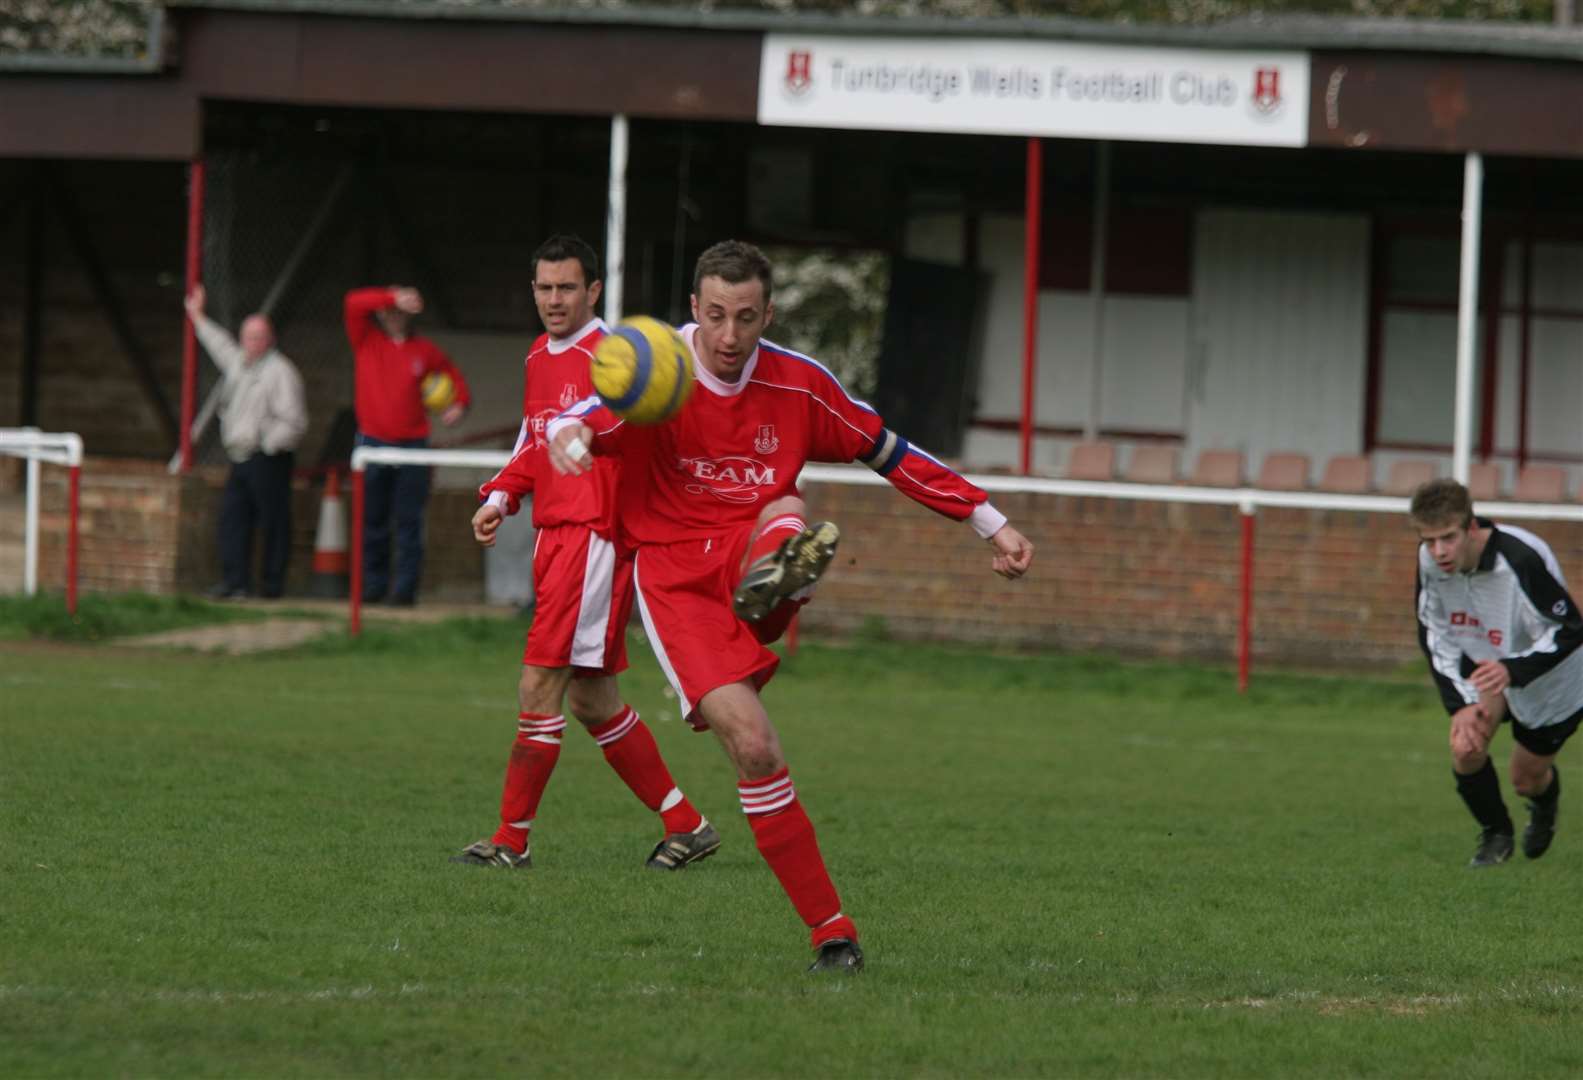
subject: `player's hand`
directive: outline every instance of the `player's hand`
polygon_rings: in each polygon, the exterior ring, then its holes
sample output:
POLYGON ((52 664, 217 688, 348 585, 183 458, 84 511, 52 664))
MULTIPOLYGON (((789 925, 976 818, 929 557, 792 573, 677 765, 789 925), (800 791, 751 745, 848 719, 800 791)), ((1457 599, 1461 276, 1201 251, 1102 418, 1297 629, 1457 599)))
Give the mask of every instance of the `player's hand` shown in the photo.
POLYGON ((557 433, 547 447, 548 453, 552 465, 561 475, 582 475, 592 467, 592 456, 588 448, 593 436, 592 429, 578 421, 568 425, 557 433))
POLYGON ((1502 693, 1510 686, 1510 672, 1500 660, 1487 660, 1479 664, 1468 679, 1480 692, 1481 696, 1490 696, 1502 693))
POLYGON ((201 283, 195 284, 184 300, 184 306, 189 315, 195 320, 204 314, 206 302, 206 290, 201 283))
POLYGON ((992 563, 993 572, 1009 580, 1022 576, 1029 568, 1033 555, 1033 545, 1018 531, 1007 523, 993 535, 989 542, 997 551, 992 563))
POLYGON ((1481 704, 1472 704, 1458 710, 1452 717, 1450 733, 1450 746, 1454 756, 1461 757, 1473 757, 1486 753, 1496 725, 1496 719, 1487 707, 1481 704))
POLYGON ((497 532, 504 519, 504 515, 500 508, 485 502, 475 513, 471 522, 475 540, 485 547, 493 546, 497 538, 497 532))
POLYGON ((414 315, 420 314, 424 308, 423 300, 418 290, 410 287, 392 287, 392 303, 399 310, 414 315))
POLYGON ((454 427, 465 415, 467 410, 466 406, 458 402, 451 405, 442 413, 440 418, 443 424, 454 427))

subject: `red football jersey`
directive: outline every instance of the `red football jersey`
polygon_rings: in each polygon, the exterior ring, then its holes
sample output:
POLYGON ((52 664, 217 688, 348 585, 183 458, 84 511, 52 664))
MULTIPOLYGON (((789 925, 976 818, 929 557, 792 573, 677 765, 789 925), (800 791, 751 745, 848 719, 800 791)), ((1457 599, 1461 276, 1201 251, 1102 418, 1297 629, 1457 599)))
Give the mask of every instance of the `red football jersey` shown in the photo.
POLYGON ((522 497, 532 494, 534 527, 583 524, 609 540, 612 533, 612 510, 617 468, 613 459, 597 459, 594 470, 582 476, 563 476, 555 472, 548 461, 546 427, 549 421, 594 393, 590 373, 594 347, 607 330, 603 322, 597 318, 567 338, 557 340, 541 334, 526 357, 522 425, 511 461, 479 490, 509 514, 517 513, 522 497))
MULTIPOLYGON (((911 498, 953 520, 973 519, 982 536, 988 524, 997 529, 1005 519, 986 505, 986 493, 889 430, 871 407, 847 394, 832 373, 811 358, 762 340, 737 383, 725 383, 708 373, 693 355, 697 386, 680 413, 660 425, 625 424, 595 397, 583 401, 550 427, 550 437, 569 421, 582 421, 594 431, 593 451, 620 461, 618 524, 626 544, 664 543, 721 533, 723 528, 754 521, 764 506, 778 497, 797 493, 796 481, 806 462, 864 462, 911 498)), ((688 324, 680 333, 692 349, 697 325, 688 324)))
POLYGON ((457 403, 465 407, 470 404, 470 392, 464 376, 447 355, 428 339, 412 334, 399 343, 388 336, 373 320, 374 312, 393 304, 392 291, 382 288, 368 288, 349 291, 344 298, 344 327, 355 356, 355 385, 354 406, 358 429, 365 434, 389 442, 426 438, 430 433, 430 421, 422 402, 421 383, 432 372, 442 372, 452 377, 457 403))

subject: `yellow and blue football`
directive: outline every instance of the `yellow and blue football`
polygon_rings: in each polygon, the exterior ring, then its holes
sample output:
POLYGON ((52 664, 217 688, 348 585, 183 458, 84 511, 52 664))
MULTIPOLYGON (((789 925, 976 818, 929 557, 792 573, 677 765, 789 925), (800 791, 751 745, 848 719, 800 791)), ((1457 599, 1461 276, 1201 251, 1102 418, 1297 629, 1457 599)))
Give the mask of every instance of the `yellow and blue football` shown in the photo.
POLYGON ((439 413, 449 408, 456 401, 456 390, 453 378, 445 371, 432 371, 423 378, 420 385, 420 392, 424 406, 429 412, 439 413))
POLYGON ((633 424, 648 425, 662 423, 678 413, 691 393, 694 381, 690 351, 676 330, 662 321, 643 315, 623 320, 596 345, 591 368, 592 383, 603 402, 614 413, 633 424))

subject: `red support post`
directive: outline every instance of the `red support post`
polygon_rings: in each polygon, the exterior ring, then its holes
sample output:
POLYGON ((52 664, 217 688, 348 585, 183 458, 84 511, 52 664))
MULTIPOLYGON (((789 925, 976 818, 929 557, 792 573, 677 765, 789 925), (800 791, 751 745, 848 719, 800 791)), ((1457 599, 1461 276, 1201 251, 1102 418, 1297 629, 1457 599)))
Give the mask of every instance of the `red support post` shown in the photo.
POLYGON ((1022 392, 1022 410, 1020 428, 1020 461, 1022 475, 1030 475, 1032 466, 1037 374, 1038 286, 1040 274, 1041 205, 1042 201, 1042 144, 1039 138, 1028 138, 1026 153, 1024 324, 1024 344, 1022 392))
POLYGON ((68 495, 68 524, 66 558, 66 607, 68 614, 74 615, 77 609, 78 581, 80 478, 81 466, 74 465, 69 468, 68 495))
MULTIPOLYGON (((184 322, 179 444, 181 472, 189 472, 193 464, 193 450, 191 432, 196 406, 197 360, 195 331, 191 318, 184 322)), ((186 253, 185 294, 191 292, 201 279, 202 229, 205 188, 205 165, 200 157, 190 164, 190 174, 186 253)))
POLYGON ((362 600, 364 508, 365 500, 365 469, 354 469, 352 473, 351 549, 348 553, 350 574, 349 587, 350 612, 349 619, 349 634, 355 637, 360 633, 360 620, 362 600))
POLYGON ((1251 623, 1254 575, 1255 507, 1245 503, 1241 510, 1241 567, 1240 612, 1238 635, 1238 693, 1246 693, 1249 683, 1251 652, 1251 623))

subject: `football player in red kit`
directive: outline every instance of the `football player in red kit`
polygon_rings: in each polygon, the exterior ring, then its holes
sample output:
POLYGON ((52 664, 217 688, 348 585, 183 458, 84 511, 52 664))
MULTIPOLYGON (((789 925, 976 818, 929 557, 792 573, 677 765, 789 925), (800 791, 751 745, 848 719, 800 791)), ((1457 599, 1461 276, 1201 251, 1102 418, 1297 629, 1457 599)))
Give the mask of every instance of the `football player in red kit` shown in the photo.
POLYGON ((713 730, 738 771, 740 800, 760 851, 808 927, 816 954, 811 970, 861 970, 863 960, 856 928, 841 906, 759 694, 779 661, 764 645, 778 636, 833 557, 840 531, 830 522, 807 524, 795 481, 807 461, 864 462, 912 499, 950 518, 966 522, 993 547, 992 569, 1007 579, 1021 576, 1030 566, 1033 546, 989 504, 985 493, 886 427, 873 409, 849 396, 830 372, 810 359, 760 339, 773 317, 770 264, 758 248, 730 240, 706 250, 696 265, 692 301, 695 322, 680 331, 694 354, 697 387, 679 414, 660 425, 625 424, 595 396, 549 424, 549 458, 559 472, 580 475, 610 457, 620 462, 618 523, 623 544, 634 549, 634 578, 639 608, 654 651, 693 726, 713 730))
POLYGON ((672 871, 713 854, 721 842, 717 833, 675 785, 647 725, 620 697, 615 676, 626 667, 625 633, 633 599, 631 558, 616 551, 612 535, 612 509, 617 473, 615 461, 602 461, 585 476, 561 476, 549 467, 545 451, 545 422, 592 392, 589 362, 605 325, 592 314, 601 289, 595 252, 576 236, 556 236, 534 253, 534 296, 546 332, 535 341, 525 362, 524 419, 509 465, 480 488, 485 501, 471 521, 477 540, 493 546, 500 523, 531 493, 537 539, 534 556, 535 609, 523 657, 517 733, 508 764, 501 804, 501 824, 492 837, 470 845, 453 860, 476 865, 529 868, 529 834, 540 800, 557 761, 565 724, 562 701, 595 739, 611 766, 638 798, 662 818, 665 834, 646 865, 672 871))

